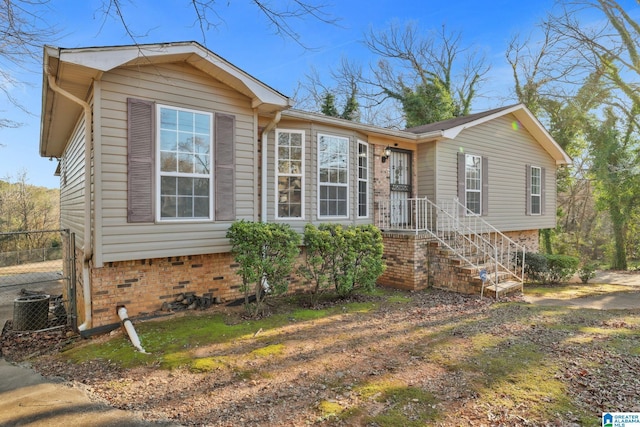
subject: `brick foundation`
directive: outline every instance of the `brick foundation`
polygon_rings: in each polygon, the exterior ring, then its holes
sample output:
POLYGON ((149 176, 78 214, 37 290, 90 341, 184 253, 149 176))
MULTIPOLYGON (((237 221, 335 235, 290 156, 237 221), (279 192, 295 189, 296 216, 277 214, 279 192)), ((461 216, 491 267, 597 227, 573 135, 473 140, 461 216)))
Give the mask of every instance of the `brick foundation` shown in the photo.
POLYGON ((428 248, 431 238, 424 234, 383 233, 384 254, 383 257, 386 265, 386 269, 382 276, 378 279, 378 284, 395 288, 410 290, 426 289, 429 285, 428 268, 427 258, 428 248))
MULTIPOLYGON (((107 263, 101 268, 91 268, 92 322, 92 328, 119 322, 115 307, 122 305, 126 305, 129 316, 133 317, 159 311, 164 302, 173 302, 180 293, 193 293, 199 296, 209 292, 222 303, 244 298, 244 294, 241 290, 242 279, 236 272, 238 266, 230 253, 189 256, 151 259, 107 263)), ((305 286, 296 275, 290 276, 289 292, 302 292, 305 286)), ((82 312, 84 306, 79 298, 78 311, 82 312)), ((79 283, 79 295, 83 291, 79 283)))
MULTIPOLYGON (((231 253, 223 253, 106 263, 102 268, 91 267, 92 328, 120 322, 115 309, 119 305, 125 305, 131 317, 158 311, 164 302, 171 302, 181 293, 191 292, 197 295, 210 293, 222 302, 228 302, 245 296, 241 291, 242 278, 236 274, 237 265, 231 253)), ((479 293, 481 284, 477 278, 477 273, 464 266, 425 234, 385 232, 383 236, 386 270, 377 283, 381 285, 406 290, 421 290, 430 286, 462 293, 473 294, 479 293)), ((82 324, 86 318, 84 311, 82 262, 84 254, 81 249, 76 249, 76 300, 78 311, 78 324, 82 324)), ((538 230, 504 233, 525 245, 529 251, 538 251, 538 230)), ((311 288, 309 283, 302 283, 299 277, 292 275, 289 282, 289 293, 303 292, 311 288)))
MULTIPOLYGON (((432 287, 467 294, 480 294, 482 284, 475 269, 464 264, 446 249, 441 247, 435 240, 425 234, 384 232, 383 236, 384 248, 384 258, 387 268, 385 272, 378 281, 379 285, 408 290, 418 290, 432 287)), ((537 252, 539 247, 538 229, 503 233, 509 238, 525 246, 528 252, 537 252)))

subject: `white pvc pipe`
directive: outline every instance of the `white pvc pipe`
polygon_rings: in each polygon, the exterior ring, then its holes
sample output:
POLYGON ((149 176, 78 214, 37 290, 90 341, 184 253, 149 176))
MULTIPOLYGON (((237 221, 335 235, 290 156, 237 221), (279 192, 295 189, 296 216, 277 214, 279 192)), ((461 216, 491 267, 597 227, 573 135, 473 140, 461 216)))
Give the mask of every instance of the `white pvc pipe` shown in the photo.
POLYGON ((148 354, 141 345, 141 342, 131 322, 128 318, 127 311, 124 306, 120 306, 117 310, 119 317, 123 324, 133 346, 141 353, 148 354))

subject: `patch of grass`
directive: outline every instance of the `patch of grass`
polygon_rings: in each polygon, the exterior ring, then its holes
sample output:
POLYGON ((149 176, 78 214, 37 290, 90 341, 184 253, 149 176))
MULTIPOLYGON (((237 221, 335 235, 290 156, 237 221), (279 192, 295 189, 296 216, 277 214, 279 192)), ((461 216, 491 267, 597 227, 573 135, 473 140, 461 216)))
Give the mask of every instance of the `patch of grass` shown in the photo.
POLYGON ((412 300, 409 296, 403 295, 392 295, 387 298, 388 303, 408 303, 412 301, 412 300))
POLYGON ((344 412, 346 408, 336 402, 324 400, 318 403, 318 409, 320 412, 321 419, 326 419, 334 417, 337 417, 344 412))
POLYGON ((355 389, 363 399, 374 400, 385 404, 385 409, 378 414, 366 418, 366 425, 393 426, 422 426, 436 420, 439 415, 435 405, 437 401, 433 394, 416 387, 408 386, 399 380, 382 380, 363 385, 355 389))
POLYGON ((554 419, 559 414, 572 413, 579 418, 590 416, 575 405, 569 397, 565 385, 556 375, 560 367, 556 362, 547 360, 543 349, 534 343, 519 341, 504 340, 499 342, 489 336, 481 334, 472 338, 474 353, 467 359, 458 365, 456 368, 476 372, 475 389, 479 396, 480 401, 497 408, 504 408, 516 415, 520 413, 527 417, 543 422, 554 419))
POLYGON ((290 314, 289 318, 294 321, 304 321, 313 320, 321 318, 326 317, 330 315, 330 311, 325 309, 320 309, 316 310, 310 309, 299 309, 290 314))
POLYGON ((277 356, 283 354, 285 348, 284 344, 274 344, 251 351, 250 356, 257 358, 263 358, 277 356))
POLYGON ((525 291, 526 295, 534 297, 542 297, 556 299, 566 299, 586 297, 612 293, 624 293, 634 291, 627 286, 611 284, 560 284, 558 285, 544 285, 526 286, 525 291))
POLYGON ((191 372, 209 372, 217 370, 227 369, 229 366, 229 362, 228 357, 208 357, 204 358, 198 358, 191 361, 190 367, 191 372))
POLYGON ((91 360, 105 360, 126 368, 148 365, 157 365, 167 369, 173 369, 182 366, 190 366, 193 358, 192 350, 205 345, 227 343, 239 340, 253 339, 257 331, 263 330, 263 336, 275 337, 279 334, 278 328, 291 324, 292 320, 302 322, 325 318, 338 314, 353 313, 367 313, 376 310, 379 304, 371 302, 353 302, 335 306, 328 309, 318 310, 302 309, 287 313, 278 314, 261 319, 237 322, 220 314, 187 316, 172 318, 166 320, 140 323, 135 325, 143 347, 149 354, 143 354, 135 351, 125 333, 106 342, 96 342, 70 349, 64 352, 64 356, 70 360, 79 363, 91 360))

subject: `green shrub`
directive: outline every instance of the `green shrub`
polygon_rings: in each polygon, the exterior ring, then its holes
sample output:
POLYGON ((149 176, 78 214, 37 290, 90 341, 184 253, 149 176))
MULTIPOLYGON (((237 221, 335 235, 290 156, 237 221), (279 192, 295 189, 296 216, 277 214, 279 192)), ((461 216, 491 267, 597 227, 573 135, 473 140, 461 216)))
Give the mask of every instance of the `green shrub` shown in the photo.
POLYGON ((369 225, 344 227, 338 224, 322 224, 317 227, 309 223, 305 228, 304 242, 305 246, 305 263, 298 271, 313 282, 312 298, 315 303, 320 292, 332 285, 339 296, 347 296, 357 288, 369 290, 373 289, 377 279, 382 273, 385 267, 382 260, 383 246, 381 232, 376 227, 369 225))
POLYGON ((262 311, 265 298, 269 295, 278 295, 287 291, 288 287, 287 277, 292 271, 295 260, 299 253, 300 236, 286 224, 282 224, 255 222, 241 220, 233 223, 226 235, 230 240, 235 259, 239 266, 238 274, 242 277, 243 283, 241 288, 245 296, 245 304, 248 309, 250 296, 256 296, 255 309, 252 314, 256 316, 262 311))
MULTIPOLYGON (((544 254, 529 252, 524 255, 525 263, 524 271, 526 276, 529 281, 541 282, 545 281, 548 270, 547 259, 544 254)), ((523 255, 521 251, 516 254, 516 265, 520 267, 522 266, 522 259, 523 255)))
POLYGON ((545 255, 547 260, 548 269, 547 276, 547 280, 553 283, 557 283, 565 281, 571 278, 577 271, 580 261, 578 258, 566 255, 545 255))
POLYGON ((586 263, 578 270, 578 274, 583 284, 587 284, 589 280, 595 277, 596 275, 596 265, 592 263, 586 263))

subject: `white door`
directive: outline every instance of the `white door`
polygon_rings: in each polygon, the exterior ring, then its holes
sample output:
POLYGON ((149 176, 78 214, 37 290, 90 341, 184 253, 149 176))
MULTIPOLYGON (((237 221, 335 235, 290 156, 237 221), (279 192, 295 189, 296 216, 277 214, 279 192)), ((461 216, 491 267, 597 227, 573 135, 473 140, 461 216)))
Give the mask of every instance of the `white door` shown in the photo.
POLYGON ((390 181, 391 220, 391 225, 396 227, 409 225, 409 220, 410 208, 408 200, 411 196, 411 152, 392 150, 389 159, 390 163, 389 167, 390 181))

